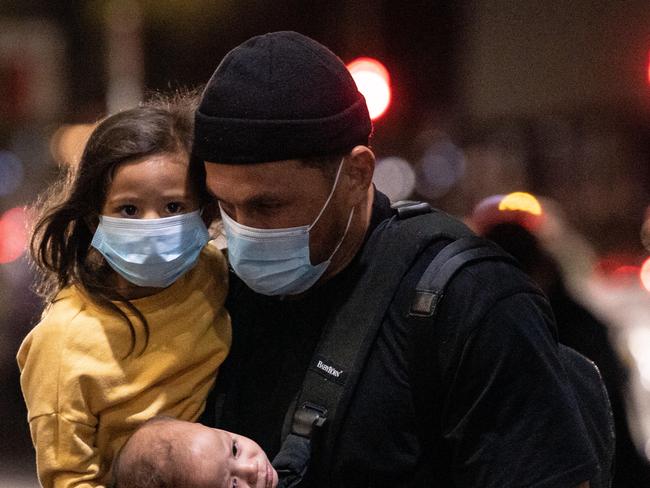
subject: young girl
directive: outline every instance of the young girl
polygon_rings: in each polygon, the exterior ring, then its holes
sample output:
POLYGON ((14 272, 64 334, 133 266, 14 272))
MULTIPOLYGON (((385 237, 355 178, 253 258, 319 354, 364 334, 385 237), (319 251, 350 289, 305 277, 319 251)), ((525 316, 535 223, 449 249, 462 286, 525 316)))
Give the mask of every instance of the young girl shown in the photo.
POLYGON ((188 97, 175 97, 118 113, 102 121, 91 135, 79 164, 63 190, 52 191, 36 224, 31 243, 31 255, 43 278, 40 288, 49 303, 40 322, 25 339, 17 355, 41 484, 45 487, 99 487, 107 484, 113 457, 133 431, 148 418, 161 414, 188 421, 198 419, 218 368, 228 353, 231 337, 229 317, 223 306, 227 289, 227 268, 223 255, 208 242, 208 196, 205 189, 202 165, 189 165, 192 129, 193 105, 188 97))

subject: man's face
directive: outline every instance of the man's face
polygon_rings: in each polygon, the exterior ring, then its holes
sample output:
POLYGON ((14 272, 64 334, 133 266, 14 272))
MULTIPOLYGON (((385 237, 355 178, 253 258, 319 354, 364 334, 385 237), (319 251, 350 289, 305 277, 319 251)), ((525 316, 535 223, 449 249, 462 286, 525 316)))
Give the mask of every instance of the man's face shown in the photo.
MULTIPOLYGON (((276 229, 309 225, 313 223, 325 203, 334 183, 336 166, 330 171, 305 165, 296 159, 283 161, 252 164, 226 164, 206 162, 207 187, 231 218, 243 225, 256 228, 276 229)), ((344 161, 339 181, 329 204, 316 224, 310 232, 310 253, 312 264, 317 264, 327 259, 344 233, 348 218, 353 205, 346 190, 347 186, 346 169, 344 161)))

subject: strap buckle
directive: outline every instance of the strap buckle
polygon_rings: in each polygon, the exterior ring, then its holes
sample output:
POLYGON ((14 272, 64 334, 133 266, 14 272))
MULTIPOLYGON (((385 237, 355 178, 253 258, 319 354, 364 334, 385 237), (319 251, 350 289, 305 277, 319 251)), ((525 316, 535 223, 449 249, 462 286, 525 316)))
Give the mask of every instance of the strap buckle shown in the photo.
POLYGON ((293 417, 291 433, 310 439, 315 428, 321 428, 327 420, 327 410, 324 408, 310 402, 306 402, 296 410, 293 417))
POLYGON ((399 219, 402 220, 415 216, 433 212, 432 207, 426 202, 422 202, 406 200, 395 202, 395 203, 391 205, 391 208, 395 210, 399 219))

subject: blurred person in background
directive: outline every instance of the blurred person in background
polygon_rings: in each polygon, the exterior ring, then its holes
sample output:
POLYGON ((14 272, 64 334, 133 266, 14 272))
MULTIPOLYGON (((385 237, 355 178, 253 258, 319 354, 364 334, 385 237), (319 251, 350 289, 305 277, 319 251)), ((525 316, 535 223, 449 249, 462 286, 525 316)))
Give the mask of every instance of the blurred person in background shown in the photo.
POLYGON ((480 235, 493 241, 517 259, 522 269, 537 283, 547 296, 554 312, 560 342, 573 348, 595 362, 600 370, 609 394, 615 421, 616 439, 613 488, 636 488, 650 486, 650 463, 638 452, 631 438, 625 407, 627 374, 610 341, 607 327, 576 299, 571 291, 576 285, 566 286, 567 274, 581 273, 585 263, 590 257, 582 254, 585 249, 578 239, 568 236, 574 231, 567 229, 565 242, 556 242, 564 239, 565 233, 557 230, 566 228, 566 222, 560 218, 554 202, 541 201, 527 194, 516 193, 508 195, 496 195, 482 200, 474 209, 469 221, 470 226, 480 235), (563 264, 572 259, 570 270, 563 269, 563 264), (577 243, 579 247, 571 247, 577 243))

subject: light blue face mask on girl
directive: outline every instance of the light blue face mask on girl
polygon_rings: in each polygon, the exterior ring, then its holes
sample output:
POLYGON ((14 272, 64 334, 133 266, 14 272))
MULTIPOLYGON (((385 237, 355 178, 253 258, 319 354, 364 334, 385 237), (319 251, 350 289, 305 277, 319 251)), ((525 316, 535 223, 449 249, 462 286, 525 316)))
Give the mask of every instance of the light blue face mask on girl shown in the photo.
POLYGON ((146 287, 167 287, 192 268, 196 262, 201 250, 209 240, 209 234, 198 210, 190 213, 155 219, 135 219, 100 216, 100 221, 91 243, 104 257, 113 270, 135 285, 146 287))
POLYGON ((343 159, 339 166, 331 192, 316 218, 311 225, 278 229, 261 229, 249 227, 236 222, 221 208, 221 213, 228 246, 228 259, 234 271, 244 282, 250 288, 258 293, 266 295, 292 295, 302 293, 314 285, 327 269, 346 236, 354 213, 354 208, 351 210, 344 233, 328 259, 316 265, 311 265, 309 243, 310 231, 318 221, 331 200, 337 185, 343 163, 343 159))

